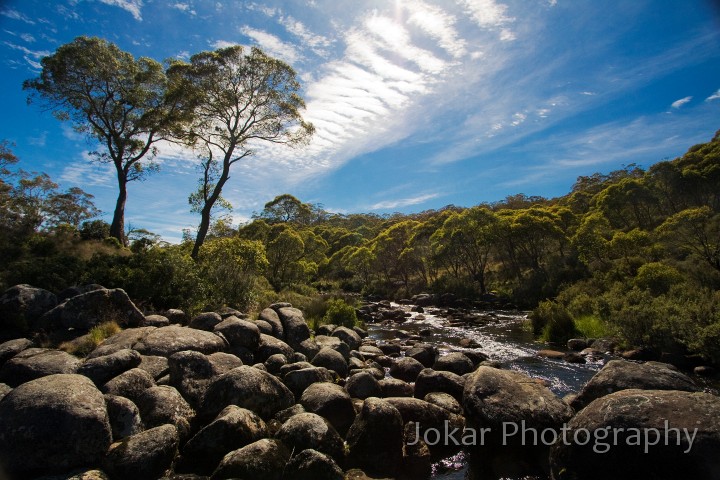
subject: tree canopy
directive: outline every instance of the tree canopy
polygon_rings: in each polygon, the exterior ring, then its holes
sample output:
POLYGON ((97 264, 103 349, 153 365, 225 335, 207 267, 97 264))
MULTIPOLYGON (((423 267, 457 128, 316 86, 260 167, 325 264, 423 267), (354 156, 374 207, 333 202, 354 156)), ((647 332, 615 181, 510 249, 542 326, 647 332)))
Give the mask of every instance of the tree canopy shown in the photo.
POLYGON ((168 96, 168 84, 163 66, 155 60, 143 57, 138 59, 109 42, 99 38, 82 36, 58 48, 56 52, 42 59, 42 70, 38 77, 24 82, 23 88, 30 91, 29 101, 39 99, 48 107, 59 120, 72 122, 74 129, 96 142, 98 149, 91 154, 98 161, 114 164, 119 192, 110 231, 111 235, 126 245, 124 218, 128 182, 139 180, 158 167, 151 161, 156 152, 154 145, 167 137, 185 118, 186 111, 180 108, 182 96, 168 96))
POLYGON ((241 45, 195 54, 188 63, 176 61, 170 67, 168 73, 176 89, 188 98, 193 120, 181 134, 184 141, 199 151, 201 176, 197 193, 190 197, 201 216, 192 256, 196 258, 209 230, 213 208, 221 198, 222 191, 230 177, 232 165, 253 154, 258 144, 266 142, 294 146, 307 142, 314 130, 312 125, 304 121, 300 112, 304 107, 304 101, 299 95, 300 85, 292 68, 283 62, 268 55, 253 47, 248 55, 241 45))

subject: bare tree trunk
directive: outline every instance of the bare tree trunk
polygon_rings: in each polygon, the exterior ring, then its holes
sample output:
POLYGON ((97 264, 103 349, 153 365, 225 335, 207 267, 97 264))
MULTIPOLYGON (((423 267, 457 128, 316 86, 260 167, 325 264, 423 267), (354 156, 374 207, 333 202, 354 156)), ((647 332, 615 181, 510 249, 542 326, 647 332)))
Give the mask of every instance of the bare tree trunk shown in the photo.
POLYGON ((193 249, 191 256, 193 259, 197 260, 200 249, 204 242, 206 236, 209 230, 210 223, 211 217, 211 210, 214 203, 207 202, 203 207, 201 211, 201 221, 198 230, 193 249))
POLYGON ((124 213, 127 196, 127 180, 124 172, 118 171, 118 180, 119 192, 110 229, 110 236, 116 238, 123 246, 127 246, 127 239, 125 235, 124 218, 124 213))

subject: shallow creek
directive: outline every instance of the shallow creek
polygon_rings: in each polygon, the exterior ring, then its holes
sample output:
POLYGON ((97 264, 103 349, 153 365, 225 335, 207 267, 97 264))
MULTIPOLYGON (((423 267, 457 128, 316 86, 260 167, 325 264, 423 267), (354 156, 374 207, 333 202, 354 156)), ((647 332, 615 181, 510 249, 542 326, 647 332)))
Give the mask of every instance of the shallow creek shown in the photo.
MULTIPOLYGON (((577 392, 603 365, 605 360, 601 359, 583 364, 576 364, 539 357, 536 352, 549 347, 534 340, 532 333, 525 326, 527 312, 486 311, 478 312, 479 318, 471 322, 460 324, 450 321, 438 311, 429 307, 423 314, 413 313, 405 322, 386 326, 379 324, 368 324, 369 337, 379 341, 396 339, 400 330, 412 336, 421 336, 424 342, 437 346, 441 355, 455 351, 478 350, 489 356, 491 360, 502 362, 503 367, 522 372, 534 378, 542 379, 553 392, 561 397, 569 393, 577 392), (480 347, 476 349, 462 348, 459 343, 463 339, 475 340, 480 347)), ((454 457, 435 463, 433 479, 454 480, 464 479, 467 472, 467 467, 462 452, 454 457)), ((392 305, 410 311, 412 306, 392 305)))

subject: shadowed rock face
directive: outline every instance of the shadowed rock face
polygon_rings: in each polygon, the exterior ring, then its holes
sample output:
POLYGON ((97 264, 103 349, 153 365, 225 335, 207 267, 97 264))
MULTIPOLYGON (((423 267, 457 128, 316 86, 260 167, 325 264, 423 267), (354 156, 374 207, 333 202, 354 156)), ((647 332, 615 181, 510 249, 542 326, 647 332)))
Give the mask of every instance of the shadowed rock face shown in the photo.
POLYGON ((667 480, 684 478, 705 479, 720 479, 720 401, 720 397, 705 393, 664 390, 648 390, 629 389, 604 396, 590 403, 569 422, 565 442, 561 437, 552 449, 550 459, 553 477, 557 480, 597 480, 611 478, 619 480, 645 478, 667 480), (589 442, 584 446, 586 436, 581 433, 575 441, 575 433, 582 429, 592 433, 589 442), (631 429, 639 429, 642 435, 635 440, 631 429), (610 431, 607 437, 598 439, 598 432, 610 431), (644 439, 647 433, 649 442, 644 439))
POLYGON ((173 425, 162 425, 132 436, 112 445, 103 463, 104 470, 108 472, 112 478, 122 478, 142 480, 151 480, 159 478, 171 465, 176 454, 179 441, 177 430, 173 425))
POLYGON ((17 330, 23 331, 32 326, 38 318, 57 305, 57 297, 52 293, 46 290, 33 287, 29 285, 22 284, 13 286, 4 292, 0 298, 0 328, 11 328, 17 330))
POLYGON ((284 469, 291 456, 289 451, 280 441, 272 439, 263 439, 227 454, 213 474, 212 479, 222 479, 237 478, 259 480, 281 480, 284 469))
POLYGON ((264 419, 269 419, 279 411, 290 407, 296 402, 290 390, 275 377, 268 373, 252 367, 241 366, 219 376, 210 383, 204 397, 200 411, 201 416, 205 418, 213 418, 228 405, 235 405, 245 408, 254 412, 264 419))
POLYGON ((573 410, 544 386, 524 374, 487 367, 480 367, 466 379, 463 397, 463 408, 469 426, 477 431, 484 428, 489 429, 482 442, 472 448, 470 460, 474 478, 520 477, 531 475, 547 475, 549 469, 548 460, 549 447, 541 442, 531 441, 524 445, 522 435, 512 435, 504 436, 506 425, 513 425, 541 431, 548 429, 557 431, 573 416, 573 410))
POLYGON ((46 376, 56 374, 71 374, 76 373, 81 364, 80 360, 68 353, 57 350, 37 348, 28 348, 6 362, 0 369, 0 382, 5 383, 10 386, 14 387, 29 381, 46 376))
POLYGON ((688 376, 680 372, 674 367, 668 364, 653 362, 649 362, 642 364, 621 360, 612 360, 585 385, 571 404, 575 410, 580 410, 594 400, 610 393, 628 389, 667 390, 675 390, 695 392, 701 390, 688 376))
POLYGON ((385 400, 372 397, 365 400, 362 408, 348 432, 347 439, 349 449, 348 466, 361 468, 372 474, 393 476, 397 473, 402 463, 403 435, 403 419, 399 411, 385 400))
POLYGON ((290 449, 297 452, 307 449, 313 449, 330 456, 340 463, 344 461, 344 442, 335 429, 325 418, 313 413, 301 413, 293 416, 285 422, 277 433, 276 438, 280 440, 290 449))
POLYGON ((38 327, 50 330, 61 328, 73 328, 79 330, 87 330, 101 323, 113 321, 124 327, 137 327, 143 324, 145 317, 129 298, 126 292, 121 289, 107 289, 103 288, 72 297, 43 315, 38 321, 38 327))
POLYGON ((192 471, 211 474, 226 454, 268 436, 267 428, 265 422, 254 413, 246 409, 232 405, 221 411, 217 418, 203 428, 191 439, 184 446, 182 452, 184 466, 192 471))
POLYGON ((87 377, 73 374, 56 374, 30 381, 12 390, 0 403, 0 461, 9 473, 24 477, 32 474, 62 472, 82 465, 97 465, 110 446, 111 431, 103 395, 87 377))
POLYGON ((329 456, 313 449, 306 449, 295 455, 288 464, 285 471, 286 477, 295 480, 343 480, 344 476, 342 471, 335 461, 329 456))
POLYGON ((142 340, 135 344, 133 348, 143 355, 154 355, 167 357, 175 353, 188 350, 197 351, 205 354, 209 354, 221 351, 225 349, 226 345, 222 338, 216 334, 192 328, 173 326, 158 328, 149 332, 142 340))

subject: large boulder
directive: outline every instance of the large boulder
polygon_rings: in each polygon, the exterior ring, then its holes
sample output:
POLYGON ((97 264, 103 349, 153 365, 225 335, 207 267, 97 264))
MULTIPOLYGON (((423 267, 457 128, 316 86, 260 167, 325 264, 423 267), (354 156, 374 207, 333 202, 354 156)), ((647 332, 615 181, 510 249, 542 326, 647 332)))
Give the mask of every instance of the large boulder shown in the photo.
POLYGON ((142 325, 148 326, 161 327, 168 326, 171 324, 170 320, 166 317, 162 315, 154 314, 146 315, 142 325))
POLYGON ((372 374, 367 371, 360 371, 352 375, 347 379, 345 387, 352 398, 365 399, 369 397, 379 397, 382 395, 382 391, 379 382, 372 374))
POLYGON ((128 349, 123 349, 108 355, 94 358, 86 360, 78 369, 76 373, 84 375, 91 379, 97 385, 101 385, 120 374, 128 370, 139 366, 141 362, 141 355, 136 351, 128 349))
POLYGON ((291 307, 277 308, 276 310, 282 323, 286 342, 294 349, 298 349, 301 343, 310 338, 310 331, 301 311, 298 309, 291 307))
POLYGON ((348 372, 348 364, 344 357, 337 351, 331 348, 324 347, 315 355, 311 363, 317 367, 322 367, 335 372, 341 377, 345 377, 348 372))
POLYGON ((352 329, 342 326, 341 326, 334 329, 331 336, 338 338, 346 344, 347 344, 350 350, 356 350, 360 347, 362 340, 360 336, 357 332, 352 329))
POLYGON ((392 366, 390 368, 390 374, 395 378, 408 382, 414 382, 422 370, 425 368, 421 362, 411 357, 402 357, 393 362, 392 366))
POLYGON ((203 428, 185 444, 182 450, 182 465, 191 471, 206 474, 212 473, 226 454, 266 437, 268 432, 265 422, 258 416, 249 410, 232 405, 221 411, 217 418, 203 428))
POLYGON ((24 284, 9 287, 0 297, 0 329, 10 329, 15 331, 26 332, 32 328, 37 319, 57 305, 57 297, 52 293, 46 290, 24 284))
POLYGON ((387 401, 373 397, 365 400, 361 410, 348 432, 347 441, 349 451, 348 458, 348 466, 357 467, 374 475, 389 476, 394 476, 398 473, 402 463, 403 453, 403 420, 400 412, 387 401))
POLYGON ((529 475, 547 475, 549 447, 541 442, 525 441, 523 428, 541 432, 548 430, 557 432, 573 416, 573 410, 545 386, 521 373, 481 366, 467 378, 463 398, 463 406, 468 425, 476 432, 487 429, 483 439, 471 451, 471 467, 479 476, 518 477, 529 475))
POLYGON ((216 334, 192 328, 171 325, 167 327, 158 328, 151 331, 140 341, 132 347, 143 355, 155 355, 168 357, 173 354, 182 351, 191 350, 200 352, 205 354, 209 354, 225 350, 226 345, 223 339, 216 334))
POLYGON ((448 371, 438 371, 427 368, 422 370, 415 380, 414 392, 414 396, 418 398, 424 398, 428 393, 435 392, 447 393, 461 403, 465 384, 465 378, 455 373, 448 371))
POLYGON ((460 375, 472 372, 474 369, 473 361, 467 356, 460 352, 453 352, 446 355, 438 357, 435 362, 433 369, 437 371, 448 371, 460 375))
MULTIPOLYGON (((412 422, 416 423, 419 427, 421 433, 421 437, 425 438, 428 431, 432 429, 442 432, 456 428, 461 432, 466 423, 462 416, 454 414, 447 410, 420 399, 408 397, 390 397, 383 400, 385 400, 399 411, 405 424, 412 422)), ((441 440, 436 446, 441 447, 445 446, 441 440)), ((447 445, 447 447, 455 447, 458 445, 447 445)), ((431 448, 435 446, 430 444, 431 448)))
POLYGON ((462 405, 461 407, 460 402, 447 393, 437 392, 430 392, 422 399, 427 402, 442 408, 454 414, 461 415, 463 414, 462 405))
POLYGON ((97 464, 110 446, 111 440, 111 430, 103 395, 87 377, 74 374, 58 374, 44 377, 24 383, 7 394, 0 403, 0 461, 9 475, 24 477, 42 473, 59 473, 80 466, 97 464))
POLYGON ((39 320, 39 325, 48 329, 67 329, 72 328, 77 330, 86 331, 97 325, 108 322, 114 322, 123 327, 137 327, 143 324, 145 317, 130 299, 125 291, 121 289, 107 289, 103 288, 72 297, 46 313, 39 320))
POLYGON ((388 377, 378 381, 381 389, 381 397, 385 398, 390 397, 409 397, 413 396, 413 385, 401 380, 394 378, 388 377))
POLYGON ((304 391, 312 384, 320 382, 332 382, 334 378, 330 371, 323 367, 311 367, 290 371, 284 376, 283 381, 286 386, 290 389, 296 399, 300 398, 304 391))
POLYGON ((557 480, 597 480, 611 478, 619 480, 650 478, 659 480, 690 479, 715 479, 720 478, 720 397, 709 394, 679 391, 628 389, 606 395, 592 402, 575 416, 552 448, 550 460, 553 478, 557 480))
POLYGON ((140 416, 140 412, 135 403, 128 399, 123 397, 112 395, 104 395, 108 416, 112 432, 112 437, 115 442, 141 432, 145 429, 140 416))
POLYGON ((11 390, 12 392, 12 387, 9 386, 3 383, 0 383, 0 400, 2 400, 11 390))
POLYGON ((264 362, 273 355, 277 354, 281 354, 288 358, 294 353, 293 349, 285 342, 273 336, 261 334, 260 337, 260 341, 255 357, 255 362, 264 362))
POLYGON ((676 390, 694 392, 701 390, 690 377, 682 373, 672 366, 668 364, 656 362, 648 362, 643 364, 622 360, 611 360, 601 370, 589 380, 571 403, 573 408, 580 410, 594 400, 610 393, 626 389, 667 390, 676 390))
POLYGON ((100 387, 101 391, 106 394, 121 396, 129 399, 136 403, 141 394, 149 388, 155 386, 155 382, 151 375, 142 369, 137 368, 133 368, 121 374, 107 382, 100 387))
POLYGON ((149 388, 144 391, 137 399, 136 403, 140 411, 142 419, 146 427, 150 428, 172 423, 176 428, 180 439, 187 439, 191 431, 191 426, 195 417, 195 412, 175 388, 171 386, 162 385, 149 388))
POLYGON ((253 443, 227 454, 222 460, 220 464, 212 475, 212 480, 228 479, 281 480, 286 465, 291 457, 290 451, 279 440, 271 439, 262 439, 253 443))
POLYGON ((204 312, 197 315, 190 320, 189 325, 190 328, 202 330, 210 332, 214 331, 214 327, 221 323, 222 319, 221 315, 215 312, 204 312))
POLYGON ((306 449, 293 456, 285 470, 285 478, 295 480, 344 480, 343 472, 335 461, 329 456, 316 450, 310 449, 306 449))
POLYGON ((189 403, 196 408, 200 405, 208 385, 215 376, 215 372, 212 364, 207 356, 197 351, 180 351, 168 357, 169 375, 169 383, 176 388, 189 403))
POLYGON ((225 408, 230 405, 235 405, 245 408, 254 412, 264 419, 269 419, 276 413, 293 405, 295 401, 292 392, 273 375, 255 368, 247 366, 241 366, 215 378, 208 387, 203 399, 200 411, 203 418, 214 418, 225 408))
POLYGON ((272 329, 272 336, 280 339, 284 339, 285 335, 283 325, 278 314, 273 308, 267 308, 262 310, 258 316, 258 319, 266 322, 271 325, 272 329))
POLYGON ((18 338, 0 344, 0 367, 6 362, 16 355, 25 350, 32 347, 34 343, 30 340, 25 338, 18 338))
POLYGON ((89 358, 87 359, 105 356, 123 349, 133 349, 135 345, 141 342, 144 338, 157 329, 156 327, 140 327, 138 328, 131 328, 123 330, 118 333, 107 338, 85 358, 89 358))
POLYGON ((308 412, 315 413, 327 419, 343 437, 345 435, 355 419, 355 412, 352 400, 348 392, 338 385, 331 383, 324 382, 311 384, 303 393, 299 402, 308 412))
POLYGON ((103 463, 103 468, 109 475, 112 480, 136 479, 141 480, 154 480, 160 478, 171 466, 177 451, 179 440, 176 428, 172 425, 163 425, 145 431, 127 438, 111 446, 103 463))
POLYGON ((416 344, 405 352, 405 356, 416 359, 425 367, 430 368, 434 365, 438 352, 437 348, 429 344, 420 343, 416 344))
POLYGON ((214 326, 214 331, 223 335, 227 340, 231 347, 235 348, 239 347, 247 349, 254 352, 258 348, 260 341, 260 331, 257 325, 251 322, 240 319, 234 316, 231 316, 214 326))
POLYGON ((344 459, 344 444, 342 439, 335 429, 325 418, 313 413, 302 413, 293 416, 284 423, 278 431, 275 436, 293 451, 299 452, 306 449, 314 449, 330 456, 342 463, 344 459))
POLYGON ((12 387, 15 387, 23 383, 46 376, 56 374, 71 374, 76 373, 81 363, 79 359, 65 352, 57 350, 38 348, 29 348, 17 354, 3 365, 0 369, 0 383, 4 383, 12 387))

